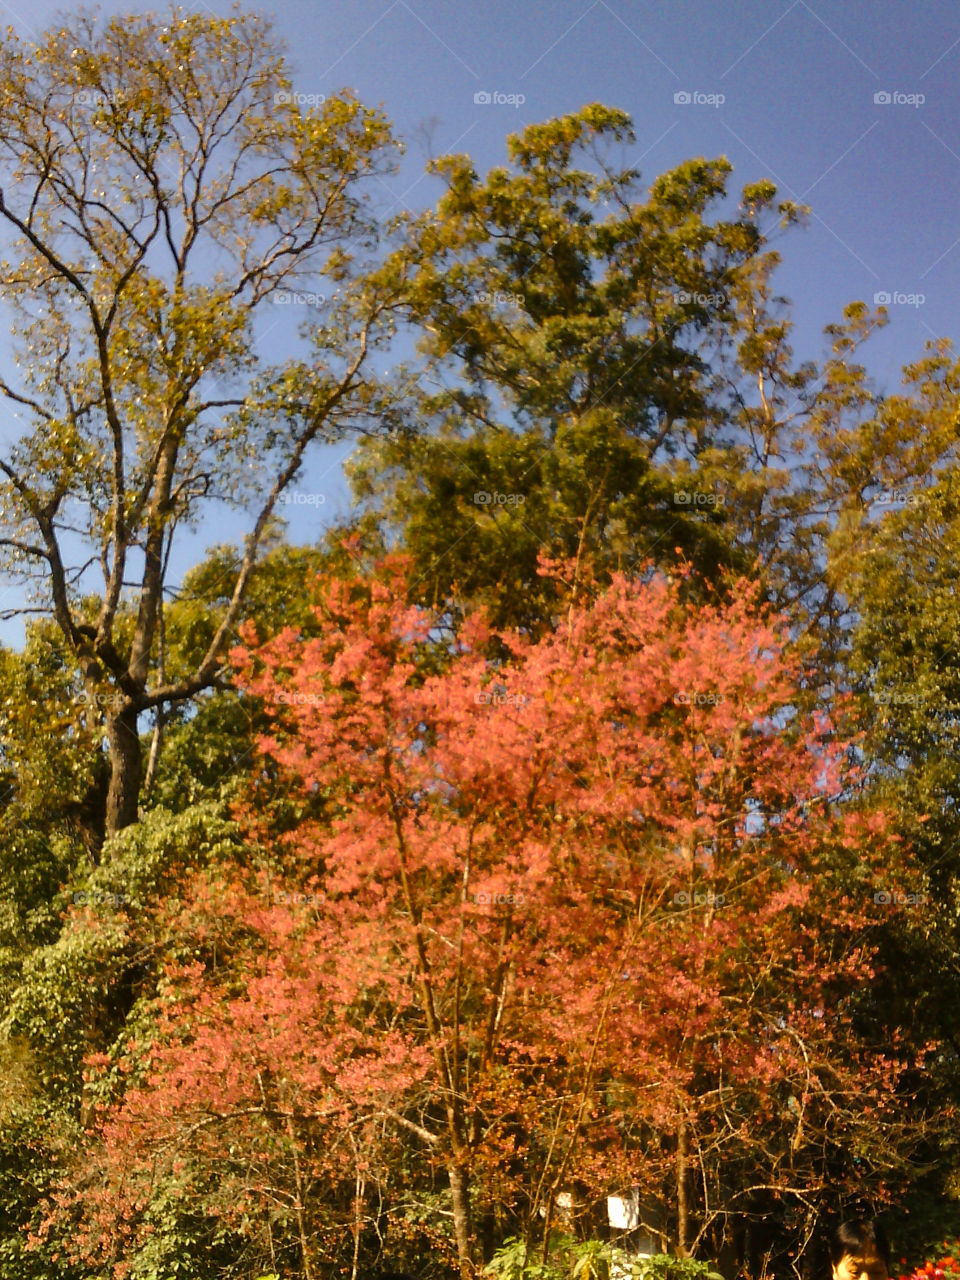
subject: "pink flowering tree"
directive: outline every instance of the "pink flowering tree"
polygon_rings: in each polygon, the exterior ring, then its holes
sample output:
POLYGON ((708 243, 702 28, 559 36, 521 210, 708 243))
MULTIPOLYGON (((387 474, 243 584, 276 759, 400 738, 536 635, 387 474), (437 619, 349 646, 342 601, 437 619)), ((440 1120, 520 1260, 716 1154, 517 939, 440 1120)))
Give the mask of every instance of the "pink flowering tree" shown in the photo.
POLYGON ((120 1280, 164 1232, 174 1186, 178 1213, 208 1224, 263 1269, 278 1262, 309 1280, 333 1262, 356 1273, 364 1235, 390 1218, 390 1192, 433 1179, 442 1201, 417 1238, 469 1277, 494 1231, 548 1243, 560 1192, 575 1186, 584 1214, 604 1195, 629 1185, 663 1208, 657 1226, 681 1255, 712 1246, 759 1193, 814 1203, 839 1151, 856 1147, 861 1175, 882 1195, 892 1139, 903 1144, 896 1045, 881 1053, 855 1033, 847 999, 873 972, 865 926, 882 911, 873 890, 894 887, 906 861, 882 814, 835 802, 853 784, 848 747, 827 719, 796 714, 800 670, 779 626, 741 585, 722 603, 693 607, 664 579, 616 577, 602 592, 588 583, 549 635, 493 634, 478 614, 454 637, 406 599, 406 561, 388 557, 369 580, 324 580, 317 589, 319 636, 288 630, 261 644, 252 629, 232 657, 242 684, 272 715, 244 818, 262 853, 228 875, 198 877, 175 906, 197 958, 165 965, 144 1034, 127 1057, 90 1060, 91 1081, 102 1100, 89 1134, 98 1159, 52 1205, 47 1231, 86 1209, 69 1251, 120 1280), (295 802, 282 832, 263 815, 279 784, 295 802))

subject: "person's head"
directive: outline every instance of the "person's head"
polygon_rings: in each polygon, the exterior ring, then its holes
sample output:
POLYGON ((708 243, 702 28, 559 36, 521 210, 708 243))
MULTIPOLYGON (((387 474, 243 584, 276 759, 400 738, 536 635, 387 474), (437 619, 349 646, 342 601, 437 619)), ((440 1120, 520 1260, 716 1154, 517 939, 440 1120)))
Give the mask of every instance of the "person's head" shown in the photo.
POLYGON ((857 1219, 843 1222, 835 1229, 830 1241, 830 1256, 832 1268, 832 1280, 889 1280, 891 1264, 889 1244, 881 1226, 874 1220, 857 1219))

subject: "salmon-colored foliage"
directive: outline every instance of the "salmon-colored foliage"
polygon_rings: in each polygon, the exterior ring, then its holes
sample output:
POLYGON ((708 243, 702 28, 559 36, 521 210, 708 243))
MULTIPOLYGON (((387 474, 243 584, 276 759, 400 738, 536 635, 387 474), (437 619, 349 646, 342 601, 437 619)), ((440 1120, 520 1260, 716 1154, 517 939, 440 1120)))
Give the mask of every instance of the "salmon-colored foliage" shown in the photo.
MULTIPOLYGON (((759 610, 747 586, 716 606, 682 605, 676 584, 619 576, 604 591, 586 590, 545 638, 502 634, 499 654, 481 615, 469 618, 454 641, 427 612, 404 605, 406 561, 390 557, 369 582, 326 580, 318 591, 321 635, 306 640, 292 630, 232 653, 240 683, 273 713, 257 773, 277 769, 311 814, 282 835, 264 822, 255 778, 245 820, 273 862, 198 881, 182 895, 220 944, 161 976, 152 1040, 132 1055, 139 1065, 92 1126, 99 1173, 83 1187, 89 1209, 73 1251, 121 1275, 158 1221, 151 1197, 162 1165, 198 1212, 242 1234, 262 1231, 271 1206, 285 1205, 281 1230, 317 1259, 334 1258, 371 1188, 402 1188, 413 1149, 422 1170, 463 1177, 457 1231, 490 1206, 528 1225, 574 1175, 598 1194, 632 1182, 672 1200, 677 1132, 688 1133, 694 1195, 735 1165, 743 1184, 815 1187, 822 1153, 891 1112, 897 1062, 860 1044, 845 1013, 845 997, 872 974, 867 934, 878 876, 901 857, 882 817, 835 803, 851 779, 848 750, 828 720, 795 713, 800 672, 777 621, 759 610)), ((66 1189, 50 1220, 76 1211, 66 1189)))

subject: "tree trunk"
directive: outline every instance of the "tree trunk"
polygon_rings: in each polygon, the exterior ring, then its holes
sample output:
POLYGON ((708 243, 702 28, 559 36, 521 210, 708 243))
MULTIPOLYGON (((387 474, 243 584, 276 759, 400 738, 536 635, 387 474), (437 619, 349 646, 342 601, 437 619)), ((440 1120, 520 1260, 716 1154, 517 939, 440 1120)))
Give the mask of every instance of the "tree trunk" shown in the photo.
POLYGON ((473 1273, 472 1242, 472 1233, 469 1176, 465 1169, 452 1167, 448 1170, 453 1204, 454 1227, 460 1268, 461 1280, 472 1280, 473 1273))
POLYGON ((688 1149, 688 1134, 686 1121, 682 1119, 678 1127, 676 1170, 678 1217, 677 1240, 677 1252, 680 1257, 687 1257, 689 1233, 689 1209, 687 1189, 688 1149))
POLYGON ((298 1138, 291 1117, 287 1115, 286 1124, 295 1177, 296 1195, 295 1210, 297 1222, 303 1275, 304 1280, 313 1280, 313 1271, 311 1262, 310 1249, 306 1228, 304 1182, 301 1171, 297 1149, 298 1138))
POLYGON ((165 721, 162 707, 157 713, 142 790, 143 797, 146 798, 150 792, 156 776, 163 740, 165 721))
POLYGON ((137 821, 143 768, 141 744, 137 730, 139 713, 132 707, 125 707, 115 715, 108 716, 106 724, 110 769, 110 779, 107 797, 106 828, 108 836, 114 834, 137 821))

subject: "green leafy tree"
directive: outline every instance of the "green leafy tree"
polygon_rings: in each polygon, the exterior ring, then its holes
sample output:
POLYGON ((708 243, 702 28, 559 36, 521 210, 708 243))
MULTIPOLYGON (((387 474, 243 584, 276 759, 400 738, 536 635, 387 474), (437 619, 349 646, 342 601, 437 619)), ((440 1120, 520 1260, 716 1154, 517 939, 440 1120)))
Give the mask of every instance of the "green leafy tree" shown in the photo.
MULTIPOLYGON (((953 1012, 960 997, 960 656, 960 601, 957 594, 960 547, 960 472, 949 466, 923 488, 905 481, 892 503, 883 503, 881 519, 862 518, 857 524, 856 554, 844 547, 844 581, 857 617, 850 658, 850 677, 859 690, 864 755, 870 766, 872 790, 897 816, 902 835, 916 851, 919 872, 910 886, 909 906, 882 935, 889 980, 872 986, 863 996, 863 1019, 898 1028, 920 1047, 929 1037, 938 1039, 941 1051, 925 1058, 914 1083, 946 1113, 960 1105, 960 1038, 953 1012)), ((917 1179, 910 1221, 912 1247, 932 1246, 953 1226, 960 1197, 960 1141, 948 1130, 926 1151, 927 1175, 917 1179)))
POLYGON ((468 155, 445 156, 429 166, 448 187, 435 208, 400 221, 401 245, 383 269, 386 280, 404 279, 404 310, 419 344, 418 389, 409 394, 408 429, 362 443, 347 467, 364 514, 357 524, 385 545, 397 541, 416 559, 420 600, 435 606, 482 600, 498 623, 535 626, 549 619, 556 598, 535 567, 539 551, 620 571, 652 558, 665 567, 684 559, 709 578, 728 568, 761 574, 775 602, 829 612, 823 543, 848 484, 831 451, 843 458, 838 439, 872 399, 865 373, 851 357, 881 319, 857 304, 827 333, 832 345, 823 366, 795 362, 789 343, 791 321, 771 282, 780 258, 769 234, 796 223, 804 212, 764 181, 745 188, 735 216, 726 215, 729 161, 694 159, 661 176, 642 194, 637 169, 613 163, 611 152, 634 139, 625 113, 596 104, 508 138, 509 165, 478 176, 468 155))
POLYGON ((144 773, 139 725, 142 715, 175 707, 214 685, 278 499, 299 473, 311 445, 386 411, 381 390, 367 373, 368 355, 389 331, 389 292, 364 284, 353 255, 374 243, 374 227, 363 205, 363 183, 393 163, 387 122, 345 92, 306 114, 290 103, 290 78, 266 22, 239 14, 223 19, 174 11, 167 20, 151 15, 73 19, 26 46, 9 31, 0 44, 0 151, 8 176, 0 196, 0 225, 10 233, 10 259, 0 264, 0 290, 17 324, 20 378, 0 383, 0 393, 21 418, 23 433, 0 454, 0 547, 7 571, 34 594, 29 608, 51 615, 77 665, 110 747, 104 825, 111 834, 136 820, 144 773), (171 560, 178 538, 215 505, 223 503, 249 512, 249 533, 229 584, 229 603, 193 668, 167 680, 152 678, 171 560), (310 329, 305 356, 271 367, 258 340, 266 313, 294 289, 321 291, 331 299, 310 329), (86 606, 96 571, 103 580, 92 616, 86 606))
MULTIPOLYGON (((936 1055, 925 1055, 912 1083, 946 1114, 960 1104, 960 1044, 952 1011, 960 994, 960 901, 957 897, 960 781, 960 662, 956 648, 960 625, 956 566, 960 542, 960 365, 948 341, 930 342, 924 357, 905 368, 903 391, 880 400, 847 439, 848 500, 830 536, 830 571, 835 587, 849 603, 849 647, 840 676, 859 693, 858 720, 871 789, 896 816, 901 834, 916 852, 918 871, 907 906, 879 936, 889 978, 864 990, 860 1017, 909 1037, 918 1048, 934 1037, 942 1046, 936 1055)), ((960 1145, 949 1128, 925 1149, 926 1172, 917 1178, 905 1205, 910 1215, 899 1234, 915 1256, 953 1230, 960 1193, 960 1145)))

